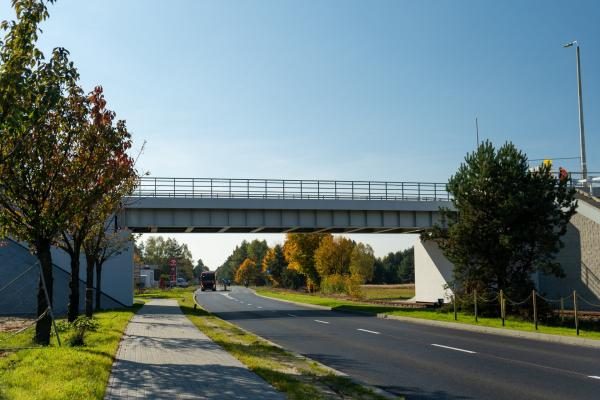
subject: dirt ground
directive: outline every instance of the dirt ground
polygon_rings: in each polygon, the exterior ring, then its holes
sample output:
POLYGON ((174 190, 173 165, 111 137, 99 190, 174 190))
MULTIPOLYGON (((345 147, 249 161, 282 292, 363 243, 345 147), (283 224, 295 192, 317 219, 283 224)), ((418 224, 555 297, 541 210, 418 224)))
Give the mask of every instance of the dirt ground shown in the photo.
POLYGON ((12 317, 0 317, 0 332, 5 333, 11 333, 30 325, 34 321, 30 318, 12 317))

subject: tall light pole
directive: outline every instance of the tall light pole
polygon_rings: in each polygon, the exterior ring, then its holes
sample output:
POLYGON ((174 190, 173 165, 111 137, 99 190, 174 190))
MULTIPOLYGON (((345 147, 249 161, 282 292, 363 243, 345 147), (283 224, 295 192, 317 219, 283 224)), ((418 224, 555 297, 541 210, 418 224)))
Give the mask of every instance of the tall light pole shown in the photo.
POLYGON ((585 145, 584 122, 582 96, 581 67, 580 69, 580 49, 579 45, 577 41, 574 41, 563 45, 563 47, 567 48, 575 45, 576 49, 576 65, 577 69, 578 89, 579 118, 580 136, 580 154, 582 178, 586 187, 588 183, 586 155, 585 145))

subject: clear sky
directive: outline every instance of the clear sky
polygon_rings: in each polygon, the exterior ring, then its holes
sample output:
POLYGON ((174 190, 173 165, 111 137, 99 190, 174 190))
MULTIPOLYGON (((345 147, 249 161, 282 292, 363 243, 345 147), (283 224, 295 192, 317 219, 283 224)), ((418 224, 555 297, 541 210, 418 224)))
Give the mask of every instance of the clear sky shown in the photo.
MULTIPOLYGON (((475 143, 474 117, 479 117, 481 137, 499 144, 510 139, 533 159, 579 156, 575 49, 562 49, 561 44, 576 39, 581 43, 583 84, 589 170, 600 171, 600 1, 586 1, 389 1, 179 0, 161 1, 139 0, 59 0, 49 7, 51 18, 44 25, 40 46, 46 51, 55 46, 67 47, 80 71, 84 88, 103 85, 109 104, 128 124, 138 147, 145 139, 148 144, 138 166, 154 176, 269 178, 413 180, 446 181, 475 143)), ((240 238, 268 237, 271 242, 283 240, 280 235, 177 236, 190 243, 194 257, 201 257, 212 267, 221 263, 240 238)), ((409 245, 415 237, 367 236, 379 254, 409 245)), ((0 19, 14 18, 8 0, 1 0, 0 19)), ((578 170, 577 160, 561 162, 571 170, 578 170)))

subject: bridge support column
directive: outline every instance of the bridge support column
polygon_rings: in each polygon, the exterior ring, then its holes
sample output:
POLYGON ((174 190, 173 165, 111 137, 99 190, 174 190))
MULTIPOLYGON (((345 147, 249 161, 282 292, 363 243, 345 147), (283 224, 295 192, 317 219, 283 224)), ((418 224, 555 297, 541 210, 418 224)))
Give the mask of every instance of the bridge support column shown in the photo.
POLYGON ((444 303, 451 301, 452 291, 445 288, 448 283, 452 281, 454 265, 443 255, 441 250, 435 242, 417 240, 414 246, 415 278, 415 301, 436 302, 440 299, 444 299, 444 303))

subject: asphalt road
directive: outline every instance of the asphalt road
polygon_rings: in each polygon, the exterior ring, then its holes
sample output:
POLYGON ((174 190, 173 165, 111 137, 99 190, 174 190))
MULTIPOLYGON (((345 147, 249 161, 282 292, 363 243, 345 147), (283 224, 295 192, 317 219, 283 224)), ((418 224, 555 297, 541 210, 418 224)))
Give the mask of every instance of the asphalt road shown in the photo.
POLYGON ((367 383, 410 399, 600 399, 600 349, 557 344, 415 324, 366 316, 314 309, 263 298, 244 288, 234 287, 229 292, 198 292, 196 298, 199 304, 220 317, 286 348, 309 357, 367 383))

